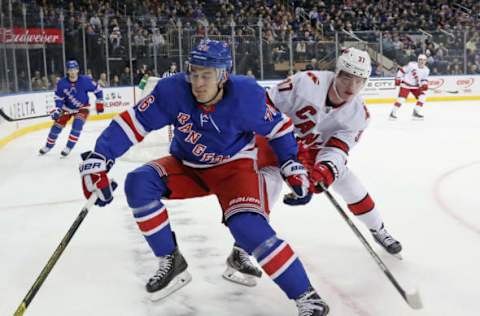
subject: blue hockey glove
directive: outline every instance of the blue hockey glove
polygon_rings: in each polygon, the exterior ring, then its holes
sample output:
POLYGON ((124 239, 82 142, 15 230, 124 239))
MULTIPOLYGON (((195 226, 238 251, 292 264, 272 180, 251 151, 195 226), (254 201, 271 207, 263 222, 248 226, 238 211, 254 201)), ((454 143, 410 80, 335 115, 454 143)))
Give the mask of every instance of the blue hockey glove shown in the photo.
POLYGON ((88 199, 92 194, 96 194, 98 197, 95 204, 99 206, 104 206, 110 203, 113 199, 112 193, 117 186, 117 183, 109 180, 107 173, 113 165, 113 161, 107 161, 104 156, 95 152, 90 151, 82 153, 81 157, 83 161, 80 165, 79 169, 82 179, 82 186, 84 195, 88 199))
POLYGON ((283 178, 292 190, 294 195, 300 198, 304 198, 308 194, 309 182, 306 169, 302 164, 293 160, 289 160, 283 164, 281 168, 281 173, 283 178))
POLYGON ((301 198, 296 196, 295 194, 291 193, 284 195, 283 202, 285 204, 292 206, 304 205, 310 202, 311 199, 313 195, 314 194, 309 192, 306 196, 301 198))
POLYGON ((61 116, 63 112, 61 108, 55 108, 54 110, 50 112, 50 115, 52 120, 56 120, 61 116))

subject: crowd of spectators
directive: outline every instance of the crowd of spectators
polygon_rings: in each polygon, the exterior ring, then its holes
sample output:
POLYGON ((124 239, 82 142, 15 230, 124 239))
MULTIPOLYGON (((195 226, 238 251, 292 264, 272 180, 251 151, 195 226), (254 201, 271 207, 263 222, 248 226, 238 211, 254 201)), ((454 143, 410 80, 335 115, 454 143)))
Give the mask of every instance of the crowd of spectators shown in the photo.
MULTIPOLYGON (((132 0, 116 1, 94 0, 64 1, 55 0, 23 1, 13 0, 13 25, 23 27, 22 3, 28 4, 28 27, 39 27, 42 9, 44 28, 60 28, 60 15, 64 16, 66 58, 75 58, 82 64, 84 59, 83 38, 85 33, 86 58, 92 77, 111 84, 131 84, 143 64, 147 65, 153 75, 161 75, 172 61, 178 61, 179 49, 177 30, 181 27, 183 39, 182 47, 186 52, 196 36, 220 37, 229 40, 233 29, 236 35, 235 42, 237 72, 259 77, 259 33, 262 37, 264 65, 267 76, 274 77, 279 64, 289 63, 292 50, 294 62, 303 66, 315 59, 315 69, 329 67, 336 54, 335 34, 341 43, 365 43, 377 52, 381 52, 396 65, 402 65, 413 59, 420 53, 426 53, 432 74, 480 74, 480 41, 478 33, 480 29, 480 2, 472 0, 461 1, 437 0, 396 1, 378 0, 345 0, 341 1, 303 0, 280 1, 270 0, 155 0, 136 1, 132 0), (290 50, 289 43, 291 38, 293 44, 290 50), (107 69, 111 77, 107 81, 107 69)), ((37 89, 50 89, 63 71, 61 48, 49 45, 46 52, 49 57, 48 72, 56 75, 44 75, 42 60, 38 57, 32 63, 32 88, 37 89)), ((374 57, 374 75, 391 75, 394 70, 390 68, 390 74, 374 57)), ((21 69, 18 76, 25 82, 26 72, 21 69)), ((2 1, 2 12, 7 12, 6 1, 2 1)), ((286 73, 277 73, 280 77, 286 73)))

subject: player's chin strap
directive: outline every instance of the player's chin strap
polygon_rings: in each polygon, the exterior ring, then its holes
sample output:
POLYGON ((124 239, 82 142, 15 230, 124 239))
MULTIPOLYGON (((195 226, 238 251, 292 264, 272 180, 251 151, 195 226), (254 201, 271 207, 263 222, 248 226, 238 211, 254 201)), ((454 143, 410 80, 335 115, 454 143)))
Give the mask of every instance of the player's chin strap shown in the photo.
POLYGON ((336 78, 335 76, 334 81, 332 84, 333 86, 333 90, 336 96, 341 102, 342 103, 346 101, 347 100, 345 100, 342 98, 340 96, 336 87, 336 78))

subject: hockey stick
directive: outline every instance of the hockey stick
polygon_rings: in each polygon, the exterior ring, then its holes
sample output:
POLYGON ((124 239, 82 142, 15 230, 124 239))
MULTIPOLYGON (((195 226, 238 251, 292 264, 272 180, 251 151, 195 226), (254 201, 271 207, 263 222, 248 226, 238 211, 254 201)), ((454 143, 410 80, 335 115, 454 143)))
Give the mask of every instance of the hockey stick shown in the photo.
POLYGON ((97 198, 97 194, 92 194, 85 204, 66 234, 61 241, 49 259, 47 263, 42 270, 32 286, 18 307, 13 316, 22 316, 40 288, 52 269, 72 238, 75 233, 84 219, 88 213, 89 209, 93 206, 97 198))
POLYGON ((0 116, 4 118, 7 121, 12 122, 25 120, 41 118, 50 116, 51 115, 47 114, 35 116, 20 118, 12 118, 7 115, 3 110, 3 109, 0 108, 0 116))
POLYGON ((388 268, 381 259, 376 253, 362 234, 351 220, 346 213, 333 196, 322 183, 319 183, 320 188, 322 189, 327 197, 334 206, 350 227, 365 247, 369 253, 396 289, 411 308, 416 309, 421 309, 423 306, 419 292, 415 291, 411 293, 407 293, 401 286, 394 277, 388 268))

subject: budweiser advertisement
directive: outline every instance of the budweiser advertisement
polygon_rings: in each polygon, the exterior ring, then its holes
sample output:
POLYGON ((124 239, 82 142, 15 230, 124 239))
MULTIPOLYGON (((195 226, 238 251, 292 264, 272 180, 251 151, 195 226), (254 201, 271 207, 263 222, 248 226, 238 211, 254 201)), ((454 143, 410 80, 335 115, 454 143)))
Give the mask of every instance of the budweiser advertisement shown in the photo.
POLYGON ((63 44, 63 39, 61 33, 61 29, 57 28, 44 28, 43 30, 40 28, 11 28, 0 28, 0 43, 11 44, 44 44, 63 44))

